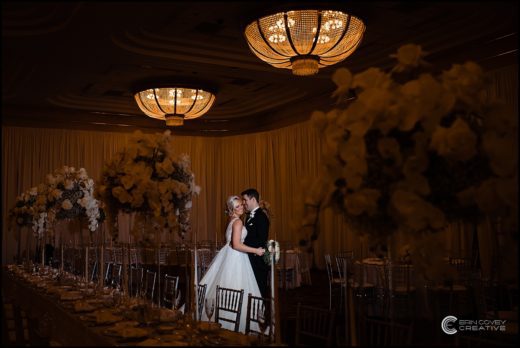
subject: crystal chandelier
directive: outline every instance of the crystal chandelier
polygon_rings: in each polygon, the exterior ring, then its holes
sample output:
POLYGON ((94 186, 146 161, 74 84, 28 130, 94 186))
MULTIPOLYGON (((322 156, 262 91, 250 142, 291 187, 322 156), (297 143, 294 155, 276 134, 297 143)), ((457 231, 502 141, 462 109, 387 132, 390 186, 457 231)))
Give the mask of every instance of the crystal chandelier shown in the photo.
POLYGON ((352 54, 361 42, 365 29, 364 23, 358 18, 340 11, 324 10, 296 10, 273 14, 251 22, 245 29, 245 36, 252 52, 260 59, 277 68, 292 69, 293 74, 303 76, 316 74, 320 68, 335 64, 345 59, 352 54))
POLYGON ((165 120, 167 126, 182 126, 185 119, 192 119, 197 118, 205 114, 211 107, 216 99, 213 93, 200 89, 180 87, 162 87, 146 89, 137 92, 134 96, 139 107, 147 116, 158 119, 165 120))

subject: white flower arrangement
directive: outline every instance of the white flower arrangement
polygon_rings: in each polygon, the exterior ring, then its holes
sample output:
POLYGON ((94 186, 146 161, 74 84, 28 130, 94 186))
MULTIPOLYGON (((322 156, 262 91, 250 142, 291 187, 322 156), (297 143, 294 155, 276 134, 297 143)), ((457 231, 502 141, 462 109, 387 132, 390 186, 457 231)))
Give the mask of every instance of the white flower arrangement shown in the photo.
MULTIPOLYGON (((304 201, 305 206, 331 206, 346 217, 351 226, 377 237, 388 235, 399 229, 410 232, 428 232, 444 228, 448 222, 463 219, 474 219, 484 215, 502 217, 502 223, 510 228, 517 226, 517 153, 517 118, 505 108, 501 102, 490 97, 486 92, 487 81, 481 68, 475 63, 456 64, 439 75, 424 72, 429 66, 422 59, 425 54, 418 45, 405 45, 395 54, 399 64, 388 73, 374 67, 354 75, 345 68, 337 69, 332 78, 338 87, 333 95, 339 97, 338 103, 346 103, 346 107, 337 107, 328 112, 314 111, 312 121, 323 137, 323 175, 311 184, 304 201)), ((300 219, 307 225, 317 220, 318 209, 308 209, 300 219)))
POLYGON ((47 230, 47 214, 46 212, 42 212, 36 214, 33 219, 33 224, 32 228, 35 235, 39 238, 43 237, 43 233, 47 230))
POLYGON ((272 255, 274 252, 275 258, 275 264, 279 262, 280 256, 280 246, 278 241, 273 240, 269 240, 266 244, 266 250, 263 256, 263 260, 267 265, 271 265, 272 259, 272 255))
MULTIPOLYGON (((105 164, 98 193, 106 203, 109 210, 109 218, 116 224, 117 211, 122 211, 127 213, 138 212, 132 233, 138 237, 145 224, 149 223, 147 217, 152 218, 156 225, 178 231, 179 235, 183 238, 190 229, 190 210, 192 206, 192 195, 200 193, 200 187, 195 184, 189 156, 185 155, 175 156, 173 151, 171 131, 167 131, 162 134, 144 134, 140 131, 136 131, 127 147, 105 164)), ((116 228, 111 231, 116 233, 116 228)), ((109 224, 113 228, 115 224, 109 224)))
POLYGON ((42 237, 44 232, 57 220, 75 218, 81 216, 87 216, 89 223, 89 230, 93 231, 97 230, 99 222, 104 219, 104 213, 100 207, 99 201, 93 197, 94 189, 94 181, 88 177, 86 170, 81 167, 77 172, 74 167, 64 166, 47 175, 46 182, 33 187, 17 197, 16 206, 10 210, 10 218, 19 226, 32 226, 33 231, 38 238, 42 237))
POLYGON ((87 171, 83 168, 76 170, 74 167, 64 166, 47 175, 47 199, 50 206, 47 216, 50 224, 56 220, 71 219, 81 216, 86 216, 88 220, 88 227, 90 231, 96 231, 99 225, 99 221, 103 219, 103 213, 100 207, 100 203, 94 196, 94 181, 88 176, 87 171))
POLYGON ((14 207, 10 210, 9 215, 12 222, 19 226, 31 226, 35 236, 40 239, 48 226, 47 215, 48 206, 47 195, 47 187, 43 184, 41 184, 36 187, 32 187, 25 192, 18 196, 14 207))

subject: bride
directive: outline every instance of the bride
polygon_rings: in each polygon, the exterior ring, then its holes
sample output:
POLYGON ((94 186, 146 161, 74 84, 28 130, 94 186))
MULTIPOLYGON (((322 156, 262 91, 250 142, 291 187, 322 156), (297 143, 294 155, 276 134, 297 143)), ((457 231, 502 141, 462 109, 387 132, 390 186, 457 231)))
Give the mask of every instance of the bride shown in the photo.
MULTIPOLYGON (((208 270, 200 282, 200 284, 207 284, 206 293, 206 298, 209 304, 216 300, 216 286, 239 290, 243 289, 244 291, 239 329, 240 332, 245 332, 245 328, 248 294, 250 293, 254 296, 261 296, 247 253, 253 253, 260 257, 264 254, 265 250, 261 247, 257 248, 248 247, 243 242, 247 234, 247 232, 240 217, 244 212, 242 200, 239 196, 230 196, 227 200, 227 209, 226 211, 229 216, 229 223, 226 230, 226 244, 218 253, 213 260, 208 270)), ((223 321, 221 324, 224 329, 234 330, 234 324, 223 321)), ((208 320, 206 313, 202 311, 202 320, 208 320)), ((223 312, 225 317, 229 314, 229 319, 234 319, 229 312, 223 312)))

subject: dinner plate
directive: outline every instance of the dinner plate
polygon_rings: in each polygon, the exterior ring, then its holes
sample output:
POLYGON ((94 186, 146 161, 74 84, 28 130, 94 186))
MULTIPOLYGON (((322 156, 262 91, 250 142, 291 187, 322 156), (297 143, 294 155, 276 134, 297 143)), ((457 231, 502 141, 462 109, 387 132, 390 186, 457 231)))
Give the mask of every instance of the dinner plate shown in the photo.
POLYGON ((70 292, 65 292, 60 294, 60 300, 64 301, 68 301, 79 300, 83 298, 83 295, 78 291, 68 291, 70 292))
POLYGON ((220 323, 212 322, 199 322, 197 326, 200 330, 205 331, 215 331, 220 329, 221 328, 221 324, 220 323))
POLYGON ((177 326, 171 325, 161 325, 157 327, 157 330, 160 332, 171 332, 176 329, 177 329, 177 326))
POLYGON ((119 316, 113 315, 113 314, 109 312, 105 312, 97 311, 99 312, 95 312, 96 323, 99 324, 110 324, 115 323, 122 320, 123 318, 119 316))
POLYGON ((78 313, 81 312, 91 312, 97 309, 98 307, 91 304, 87 302, 82 301, 78 301, 74 303, 74 311, 78 313))
POLYGON ((127 326, 119 327, 114 326, 114 327, 109 328, 104 331, 105 334, 111 336, 123 338, 140 338, 147 337, 150 333, 150 331, 144 328, 127 326))

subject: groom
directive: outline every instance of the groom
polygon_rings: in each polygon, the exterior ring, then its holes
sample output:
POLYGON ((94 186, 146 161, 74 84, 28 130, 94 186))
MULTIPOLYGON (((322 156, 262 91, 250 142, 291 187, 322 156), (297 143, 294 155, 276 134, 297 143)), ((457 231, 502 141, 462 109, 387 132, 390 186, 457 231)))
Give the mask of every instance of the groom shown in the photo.
MULTIPOLYGON (((244 241, 245 245, 256 248, 261 247, 266 248, 268 238, 269 224, 269 220, 266 214, 259 206, 259 194, 257 190, 253 188, 242 191, 241 195, 243 198, 245 206, 249 214, 245 222, 245 226, 247 230, 247 235, 244 241)), ((263 258, 251 253, 247 253, 262 297, 268 297, 268 292, 267 281, 269 266, 264 262, 263 258)))

